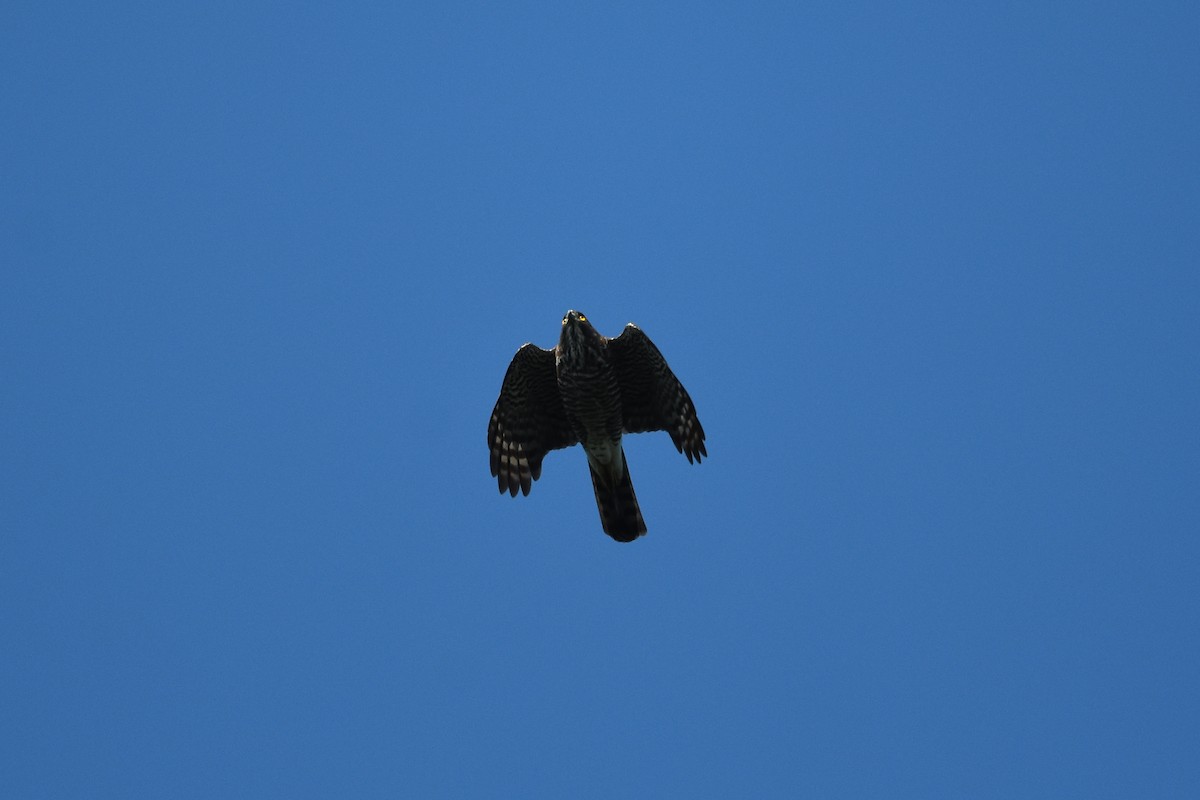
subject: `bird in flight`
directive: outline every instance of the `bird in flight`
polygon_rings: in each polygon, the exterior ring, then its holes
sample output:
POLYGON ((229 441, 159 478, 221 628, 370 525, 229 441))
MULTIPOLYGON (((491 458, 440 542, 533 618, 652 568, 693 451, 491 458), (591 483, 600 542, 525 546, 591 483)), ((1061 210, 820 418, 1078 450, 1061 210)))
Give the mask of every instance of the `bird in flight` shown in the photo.
POLYGON ((517 351, 506 373, 488 428, 491 474, 498 479, 499 493, 528 495, 532 482, 540 477, 542 461, 548 451, 583 444, 603 528, 616 541, 630 542, 647 532, 632 484, 622 444, 622 434, 665 430, 690 463, 707 456, 704 433, 691 398, 651 340, 631 322, 618 337, 608 338, 598 333, 583 313, 570 309, 563 318, 558 346, 549 351, 527 342, 517 351))

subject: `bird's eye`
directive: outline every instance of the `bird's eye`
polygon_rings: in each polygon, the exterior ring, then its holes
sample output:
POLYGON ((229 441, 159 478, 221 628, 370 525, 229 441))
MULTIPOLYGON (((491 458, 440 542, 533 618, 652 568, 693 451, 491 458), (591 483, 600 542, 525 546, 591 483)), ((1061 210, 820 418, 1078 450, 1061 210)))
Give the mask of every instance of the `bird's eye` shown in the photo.
POLYGON ((566 324, 568 320, 567 317, 563 316, 565 317, 562 320, 562 324, 564 325, 566 324))
POLYGON ((586 322, 587 320, 586 316, 582 314, 579 314, 579 320, 582 322, 586 322))

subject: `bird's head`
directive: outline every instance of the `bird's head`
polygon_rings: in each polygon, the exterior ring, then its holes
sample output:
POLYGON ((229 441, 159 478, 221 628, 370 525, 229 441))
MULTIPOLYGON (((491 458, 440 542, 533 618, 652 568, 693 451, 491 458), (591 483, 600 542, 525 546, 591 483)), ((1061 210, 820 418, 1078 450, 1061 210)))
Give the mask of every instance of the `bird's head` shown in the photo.
POLYGON ((565 350, 580 353, 589 345, 594 346, 601 338, 583 313, 575 310, 568 310, 562 320, 562 329, 560 339, 560 346, 565 350))
POLYGON ((566 312, 562 320, 562 324, 565 326, 572 322, 579 323, 588 323, 586 315, 579 311, 571 309, 566 312))

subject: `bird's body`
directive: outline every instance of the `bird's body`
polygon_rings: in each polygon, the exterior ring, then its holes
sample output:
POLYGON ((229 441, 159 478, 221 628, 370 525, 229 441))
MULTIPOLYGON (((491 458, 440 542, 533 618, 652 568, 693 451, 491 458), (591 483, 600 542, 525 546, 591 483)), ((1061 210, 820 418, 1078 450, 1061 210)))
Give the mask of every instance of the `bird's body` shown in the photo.
POLYGON ((502 492, 528 494, 532 480, 539 478, 542 459, 547 451, 580 443, 586 453, 603 529, 617 541, 630 541, 647 532, 634 491, 622 445, 622 434, 652 430, 668 430, 677 448, 693 461, 705 456, 704 433, 689 397, 649 338, 631 323, 619 337, 609 339, 597 333, 583 314, 570 310, 564 318, 559 345, 551 352, 527 343, 519 350, 509 368, 489 425, 490 466, 502 492))
POLYGON ((623 431, 620 386, 608 352, 608 341, 584 322, 573 325, 570 311, 556 353, 556 378, 567 417, 586 454, 604 530, 619 541, 629 541, 645 533, 646 529, 632 486, 621 441, 623 431))

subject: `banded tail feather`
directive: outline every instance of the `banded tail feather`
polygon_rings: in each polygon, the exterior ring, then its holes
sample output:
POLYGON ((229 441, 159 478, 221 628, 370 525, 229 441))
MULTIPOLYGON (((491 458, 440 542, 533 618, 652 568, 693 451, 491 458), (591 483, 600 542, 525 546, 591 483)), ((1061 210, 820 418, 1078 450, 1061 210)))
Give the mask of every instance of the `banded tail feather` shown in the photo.
POLYGON ((614 482, 611 477, 599 474, 591 459, 588 460, 595 496, 604 532, 618 542, 631 542, 646 533, 646 528, 632 484, 623 448, 621 452, 622 473, 619 480, 614 482))

